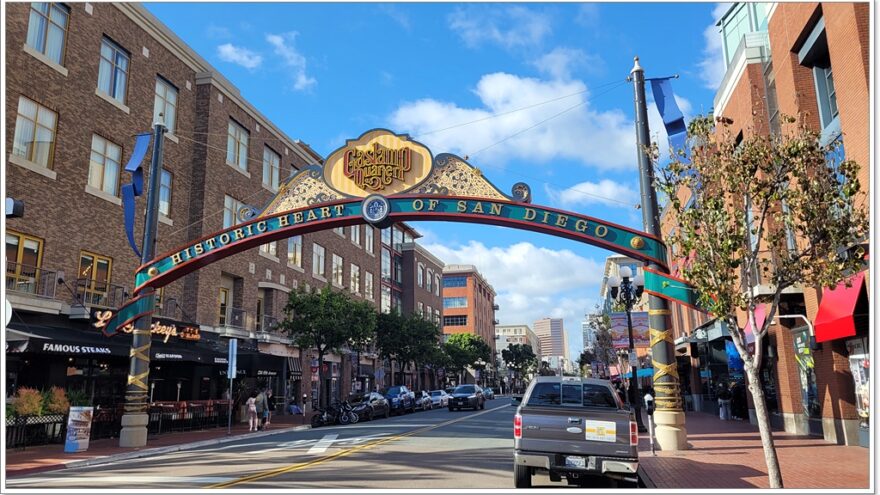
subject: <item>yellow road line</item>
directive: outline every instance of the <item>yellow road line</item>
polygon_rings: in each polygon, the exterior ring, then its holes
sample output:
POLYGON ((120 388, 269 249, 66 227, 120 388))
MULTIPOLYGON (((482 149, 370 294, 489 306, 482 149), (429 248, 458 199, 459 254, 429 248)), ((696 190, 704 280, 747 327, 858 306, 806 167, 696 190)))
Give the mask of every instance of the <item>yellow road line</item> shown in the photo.
POLYGON ((460 418, 455 419, 436 425, 389 437, 345 450, 309 461, 295 464, 258 473, 226 482, 208 486, 209 489, 226 488, 243 483, 260 480, 303 469, 346 456, 352 453, 389 442, 398 440, 421 433, 429 431, 472 418, 501 409, 509 407, 509 405, 499 406, 499 407, 483 411, 460 418))

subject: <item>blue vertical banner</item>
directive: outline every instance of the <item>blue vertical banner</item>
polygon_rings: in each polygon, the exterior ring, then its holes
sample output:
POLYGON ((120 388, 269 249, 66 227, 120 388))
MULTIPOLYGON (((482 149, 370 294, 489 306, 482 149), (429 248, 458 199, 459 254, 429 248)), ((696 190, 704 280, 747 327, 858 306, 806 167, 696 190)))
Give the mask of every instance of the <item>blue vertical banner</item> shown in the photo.
POLYGON ((143 170, 141 166, 152 137, 152 133, 144 133, 136 136, 136 140, 133 152, 124 169, 132 174, 132 182, 123 186, 121 191, 123 203, 124 222, 126 233, 129 243, 136 255, 140 258, 141 254, 134 239, 135 201, 135 197, 141 195, 143 190, 143 170))
POLYGON ((650 80, 654 99, 666 130, 669 141, 670 147, 680 160, 685 161, 688 151, 686 147, 687 129, 684 117, 675 100, 670 78, 658 78, 650 80), (685 150, 685 158, 678 155, 681 150, 685 150))
POLYGON ((229 349, 227 377, 231 380, 236 378, 237 360, 237 338, 232 338, 229 342, 229 349))

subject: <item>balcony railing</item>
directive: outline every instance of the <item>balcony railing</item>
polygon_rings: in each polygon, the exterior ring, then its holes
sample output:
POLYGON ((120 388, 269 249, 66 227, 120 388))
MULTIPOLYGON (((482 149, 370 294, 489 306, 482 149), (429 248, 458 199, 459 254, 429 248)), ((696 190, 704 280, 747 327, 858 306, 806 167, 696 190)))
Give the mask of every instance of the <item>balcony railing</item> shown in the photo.
POLYGON ((45 270, 41 268, 29 266, 11 262, 7 262, 6 283, 6 291, 11 292, 23 293, 45 298, 54 299, 57 282, 57 274, 55 271, 45 270))
POLYGON ((277 318, 273 316, 267 315, 260 315, 258 323, 258 331, 263 332, 270 332, 274 330, 277 326, 279 322, 277 318))
POLYGON ((733 89, 745 65, 758 62, 762 63, 770 60, 770 45, 768 31, 758 31, 745 34, 741 40, 727 68, 714 101, 714 106, 717 111, 725 106, 731 95, 733 89))
POLYGON ((219 321, 219 326, 223 326, 231 328, 245 329, 247 313, 245 310, 238 308, 229 308, 226 312, 225 317, 219 321))
POLYGON ((500 308, 498 304, 493 304, 493 309, 494 311, 498 311, 500 308))
POLYGON ((91 279, 77 279, 75 283, 75 293, 77 298, 83 305, 107 308, 118 308, 125 303, 128 297, 127 287, 91 279))

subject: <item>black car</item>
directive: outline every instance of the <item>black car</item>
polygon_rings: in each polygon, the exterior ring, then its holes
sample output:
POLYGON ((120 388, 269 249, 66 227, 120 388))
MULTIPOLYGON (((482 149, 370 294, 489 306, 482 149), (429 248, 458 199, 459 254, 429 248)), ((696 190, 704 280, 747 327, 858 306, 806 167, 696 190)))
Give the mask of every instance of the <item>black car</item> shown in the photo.
POLYGON ((415 412, 415 402, 413 396, 406 386, 392 386, 383 394, 390 406, 391 412, 394 414, 403 414, 406 412, 415 412))
POLYGON ((451 412, 461 408, 485 409, 485 399, 481 387, 474 385, 464 384, 466 385, 460 385, 454 389, 449 400, 448 407, 451 412))
POLYGON ((353 403, 353 411, 359 415, 361 421, 371 420, 377 417, 382 417, 389 418, 391 410, 389 402, 384 396, 376 392, 371 392, 358 399, 357 403, 353 403))

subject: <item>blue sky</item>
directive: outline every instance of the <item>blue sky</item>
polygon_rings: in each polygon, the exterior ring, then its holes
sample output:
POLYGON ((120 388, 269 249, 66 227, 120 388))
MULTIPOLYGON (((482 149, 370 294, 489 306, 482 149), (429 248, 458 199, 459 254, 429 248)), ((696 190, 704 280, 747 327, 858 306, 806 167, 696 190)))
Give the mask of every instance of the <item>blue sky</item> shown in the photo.
MULTIPOLYGON (((505 192, 519 180, 530 184, 535 203, 570 210, 641 229, 636 158, 631 85, 625 82, 637 54, 649 77, 680 75, 672 84, 685 116, 708 112, 724 70, 720 42, 713 25, 725 6, 712 3, 533 3, 501 4, 414 3, 362 4, 308 3, 150 3, 145 6, 238 87, 244 96, 291 137, 303 140, 325 156, 349 139, 378 126, 409 134, 429 146, 434 154, 450 152, 464 156, 505 192)), ((597 300, 606 251, 567 240, 499 227, 434 222, 413 224, 423 235, 422 243, 447 263, 474 263, 495 288, 501 310, 496 314, 503 324, 528 323, 545 316, 564 318, 573 360, 582 349, 580 321, 597 300)), ((649 107, 652 136, 663 144, 666 140, 655 107, 649 107)))

